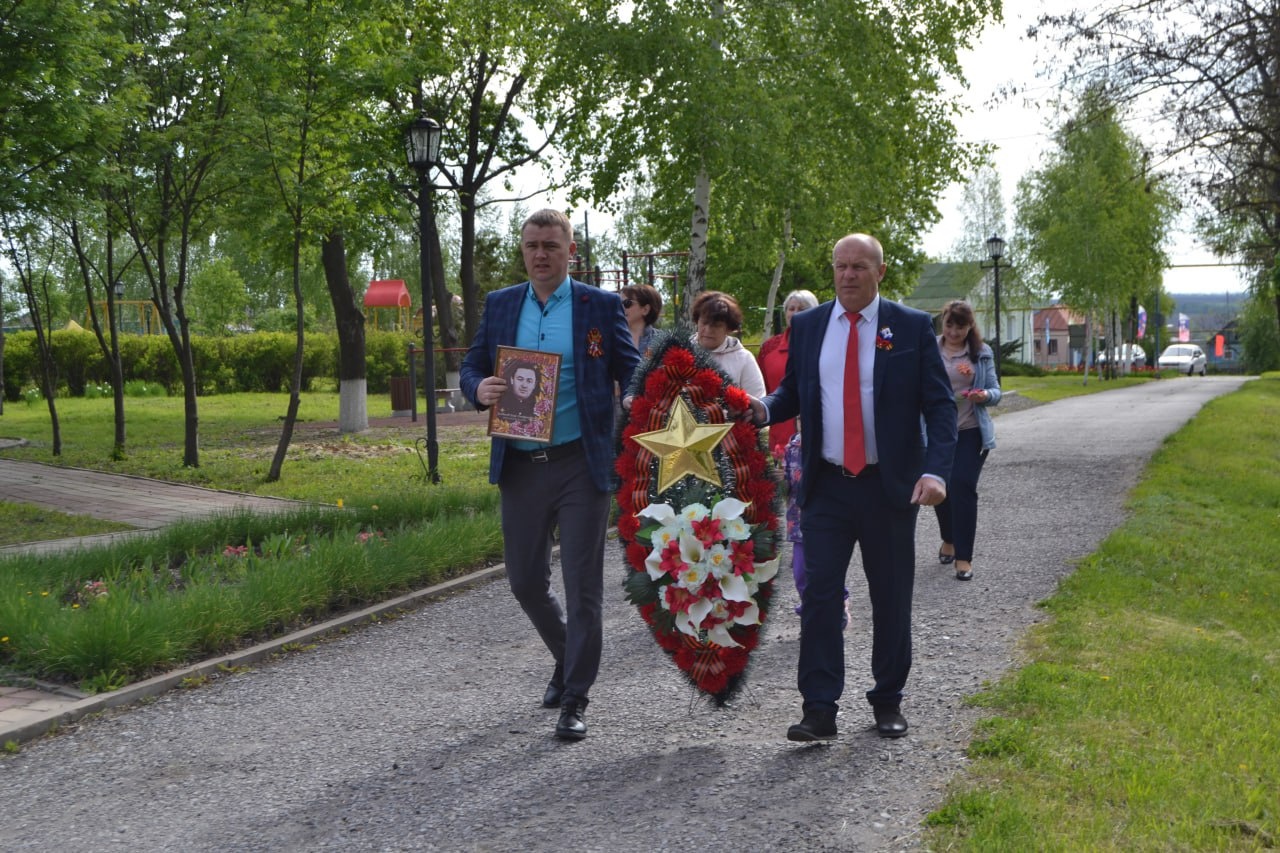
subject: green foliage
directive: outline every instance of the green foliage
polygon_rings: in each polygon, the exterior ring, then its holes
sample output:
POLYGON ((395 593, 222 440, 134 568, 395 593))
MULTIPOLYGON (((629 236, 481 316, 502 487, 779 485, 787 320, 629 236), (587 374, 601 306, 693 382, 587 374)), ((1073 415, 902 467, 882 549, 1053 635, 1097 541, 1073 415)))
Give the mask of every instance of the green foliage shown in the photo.
POLYGON ((193 274, 191 293, 188 297, 189 311, 192 321, 193 330, 202 334, 215 336, 227 334, 246 323, 246 312, 251 302, 246 283, 229 258, 216 258, 201 267, 193 274))
POLYGON ((1157 850, 1259 849, 1280 835, 1280 815, 1273 792, 1280 789, 1280 745, 1273 719, 1280 695, 1274 650, 1280 646, 1280 581, 1274 558, 1280 550, 1280 457, 1275 452, 1280 414, 1280 375, 1248 382, 1236 393, 1214 400, 1157 452, 1130 500, 1128 520, 1068 577, 1044 607, 1051 618, 1033 629, 1027 645, 1030 662, 973 700, 992 714, 980 723, 969 751, 972 762, 942 807, 930 817, 930 849, 995 850, 1157 850))
MULTIPOLYGON (((257 333, 234 336, 191 337, 199 393, 203 396, 244 391, 273 391, 287 390, 293 368, 295 337, 290 333, 257 333)), ((164 336, 125 335, 120 337, 121 362, 128 394, 137 393, 136 383, 159 387, 162 393, 178 394, 181 384, 178 363, 172 347, 164 336)), ((84 395, 90 383, 109 387, 110 370, 93 334, 60 331, 52 335, 57 374, 66 382, 61 394, 84 395)), ((17 402, 22 389, 38 382, 39 366, 32 332, 7 335, 4 367, 6 397, 17 402)), ((309 335, 304 339, 303 388, 309 388, 318 380, 337 375, 337 338, 331 333, 309 335)), ((370 355, 370 365, 383 379, 381 387, 371 386, 371 390, 386 391, 385 377, 406 369, 403 345, 398 351, 394 341, 374 334, 369 339, 378 343, 377 352, 370 355), (384 366, 377 358, 384 355, 392 362, 384 366)))
POLYGON ((1039 291, 1061 293, 1064 302, 1080 310, 1126 311, 1132 297, 1145 297, 1157 290, 1166 261, 1162 246, 1174 212, 1173 201, 1156 174, 1149 172, 1145 153, 1124 129, 1107 89, 1095 85, 1083 95, 1076 113, 1055 134, 1056 149, 1049 154, 1044 165, 1020 181, 1017 196, 1018 245, 1026 252, 1023 266, 1031 271, 1025 278, 1037 281, 1039 291))
POLYGON ((1272 302, 1255 294, 1247 303, 1241 317, 1240 328, 1240 336, 1244 349, 1245 368, 1247 372, 1256 373, 1280 369, 1280 328, 1277 324, 1277 313, 1272 302))

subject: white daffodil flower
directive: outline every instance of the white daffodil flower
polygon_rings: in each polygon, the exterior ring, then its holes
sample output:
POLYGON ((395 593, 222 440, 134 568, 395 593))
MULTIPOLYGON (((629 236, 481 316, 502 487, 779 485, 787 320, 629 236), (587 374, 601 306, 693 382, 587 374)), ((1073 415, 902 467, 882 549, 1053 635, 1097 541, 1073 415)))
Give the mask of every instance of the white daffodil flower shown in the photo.
POLYGON ((732 558, 732 553, 725 545, 717 543, 704 551, 703 558, 711 575, 720 578, 734 573, 732 558))
POLYGON ((683 508, 680 514, 682 518, 688 525, 695 521, 699 521, 707 517, 709 510, 705 505, 698 503, 693 503, 683 508))
POLYGON ((707 578, 707 572, 705 566, 696 563, 691 565, 681 571, 677 579, 677 584, 684 588, 692 591, 700 588, 707 578))

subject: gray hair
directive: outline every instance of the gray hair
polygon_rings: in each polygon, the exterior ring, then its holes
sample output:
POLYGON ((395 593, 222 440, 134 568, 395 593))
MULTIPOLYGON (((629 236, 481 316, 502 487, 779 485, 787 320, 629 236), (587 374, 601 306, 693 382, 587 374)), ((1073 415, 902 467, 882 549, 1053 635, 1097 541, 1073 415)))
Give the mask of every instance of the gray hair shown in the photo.
POLYGON ((784 310, 793 299, 801 305, 801 310, 813 308, 818 306, 819 301, 815 294, 806 289, 796 289, 787 294, 782 304, 784 310))

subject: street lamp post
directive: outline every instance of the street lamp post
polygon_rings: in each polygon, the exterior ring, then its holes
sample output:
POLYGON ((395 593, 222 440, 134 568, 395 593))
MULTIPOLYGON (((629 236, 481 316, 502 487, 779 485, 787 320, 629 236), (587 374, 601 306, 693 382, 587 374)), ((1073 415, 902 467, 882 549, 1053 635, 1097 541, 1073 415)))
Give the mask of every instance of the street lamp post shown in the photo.
POLYGON ((992 269, 994 278, 993 288, 994 302, 994 320, 995 332, 993 349, 996 374, 996 379, 1000 380, 1002 360, 1000 337, 1001 322, 1000 317, 1000 261, 1005 251, 1005 240, 994 234, 985 241, 991 263, 980 263, 980 267, 992 269))
POLYGON ((441 127, 436 121, 421 115, 406 129, 405 147, 408 163, 418 175, 417 200, 419 219, 420 257, 420 280, 423 316, 423 332, 425 371, 428 480, 434 484, 441 481, 438 469, 438 448, 436 424, 436 402, 434 366, 434 338, 432 324, 432 290, 429 237, 433 230, 433 212, 430 195, 434 188, 430 182, 429 171, 437 164, 441 137, 441 127))

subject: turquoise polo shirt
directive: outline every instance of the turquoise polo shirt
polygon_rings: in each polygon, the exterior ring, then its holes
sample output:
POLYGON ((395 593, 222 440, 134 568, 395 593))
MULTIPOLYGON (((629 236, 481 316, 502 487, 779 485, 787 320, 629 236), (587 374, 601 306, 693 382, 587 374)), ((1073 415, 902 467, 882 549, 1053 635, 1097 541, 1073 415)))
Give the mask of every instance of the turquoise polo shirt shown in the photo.
MULTIPOLYGON (((574 368, 573 319, 570 280, 568 276, 543 304, 539 301, 532 285, 528 285, 517 325, 516 346, 527 349, 560 353, 562 357, 552 438, 552 445, 563 444, 581 438, 581 428, 577 404, 576 383, 574 368)), ((511 440, 511 446, 521 450, 536 450, 547 445, 520 440, 511 440)))

